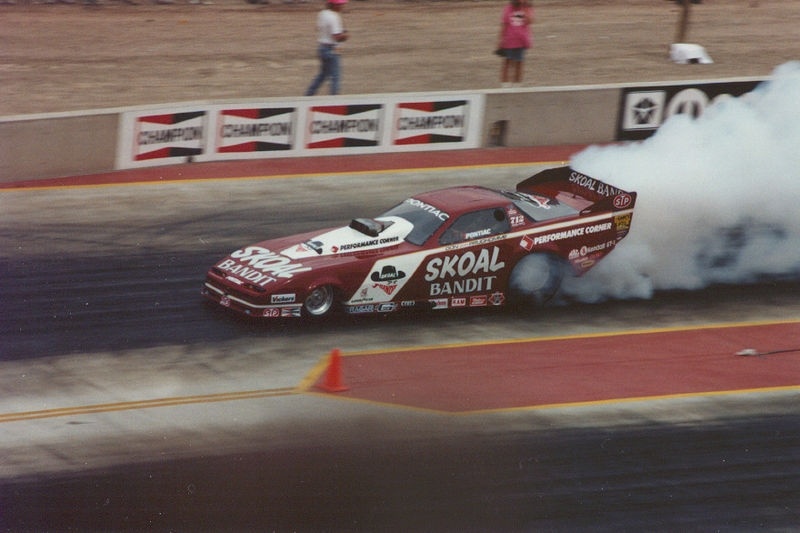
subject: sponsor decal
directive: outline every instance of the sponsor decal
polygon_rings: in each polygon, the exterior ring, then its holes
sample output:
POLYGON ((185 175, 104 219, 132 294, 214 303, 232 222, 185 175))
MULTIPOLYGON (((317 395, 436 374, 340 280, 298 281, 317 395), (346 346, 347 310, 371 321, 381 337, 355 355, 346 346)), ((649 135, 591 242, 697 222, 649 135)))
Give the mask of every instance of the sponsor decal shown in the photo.
POLYGON ((625 88, 622 92, 616 140, 641 140, 650 136, 670 117, 679 114, 686 114, 696 117, 700 116, 708 106, 721 99, 746 94, 754 89, 761 81, 743 81, 741 82, 717 82, 670 86, 654 88, 625 88))
POLYGON ((358 242, 343 244, 339 246, 333 246, 331 249, 333 253, 345 252, 363 248, 379 246, 396 243, 400 241, 399 236, 392 236, 394 237, 389 237, 358 242))
POLYGON ((490 249, 486 248, 482 249, 477 253, 473 251, 468 251, 462 254, 455 254, 443 257, 437 257, 428 261, 424 280, 430 283, 429 290, 429 296, 438 296, 487 291, 492 290, 497 276, 491 274, 504 268, 506 263, 499 259, 500 248, 495 246, 490 249))
POLYGON ((447 251, 453 251, 465 248, 473 248, 477 246, 484 246, 499 241, 504 240, 507 236, 507 234, 497 234, 471 241, 464 241, 448 245, 443 248, 447 251))
POLYGON ((306 147, 310 149, 328 148, 370 147, 378 145, 381 137, 381 125, 384 108, 384 104, 356 104, 352 105, 313 106, 308 110, 309 118, 306 147))
POLYGON ((393 302, 388 302, 380 304, 376 307, 377 312, 383 313, 392 312, 394 312, 397 308, 397 304, 393 302))
POLYGON ((450 304, 453 308, 464 307, 467 305, 467 298, 465 297, 453 297, 451 300, 450 304))
POLYGON ((630 229, 632 215, 629 212, 629 214, 614 216, 614 223, 618 231, 622 231, 622 230, 626 231, 630 229))
POLYGON ((292 142, 296 109, 292 107, 281 107, 279 108, 260 108, 228 109, 220 111, 218 117, 217 140, 217 153, 244 153, 291 150, 293 146, 292 142))
POLYGON ((623 194, 627 194, 622 190, 590 177, 584 175, 576 171, 572 171, 569 177, 569 182, 594 192, 605 197, 614 197, 623 194))
POLYGON ((271 303, 275 304, 279 304, 294 303, 296 299, 296 294, 292 293, 290 294, 273 294, 271 297, 271 303))
POLYGON ((380 272, 376 271, 372 272, 370 279, 373 281, 394 281, 399 280, 405 277, 407 275, 401 270, 397 270, 395 266, 390 265, 386 265, 381 268, 380 272))
POLYGON ((484 307, 488 305, 488 298, 486 294, 482 295, 474 295, 469 298, 469 307, 484 307))
POLYGON ((448 220, 450 215, 446 213, 431 205, 413 198, 407 198, 405 202, 433 215, 439 219, 443 221, 448 220))
POLYGON ((396 256, 386 259, 380 259, 373 264, 369 273, 365 275, 360 285, 346 303, 350 305, 385 301, 387 296, 395 296, 399 294, 401 289, 408 283, 419 266, 425 253, 415 253, 396 256))
POLYGON ((604 255, 595 253, 603 251, 609 250, 608 251, 616 245, 616 240, 591 245, 586 245, 582 246, 578 249, 571 250, 568 256, 570 260, 575 260, 579 258, 585 257, 591 254, 604 255))
POLYGON ((520 242, 520 246, 527 251, 531 251, 533 249, 534 243, 534 239, 528 235, 524 235, 521 240, 520 242))
POLYGON ((491 234, 491 228, 488 228, 480 230, 471 232, 465 234, 465 239, 469 240, 489 235, 491 234))
POLYGON ((451 101, 432 101, 399 103, 396 107, 395 135, 394 144, 399 145, 463 142, 466 136, 469 108, 467 100, 453 100, 451 101))
POLYGON ((631 205, 632 201, 632 196, 626 193, 622 193, 614 197, 613 202, 614 207, 618 209, 623 209, 631 205))
POLYGON ((134 161, 140 161, 179 157, 192 157, 203 153, 207 114, 205 110, 141 116, 135 118, 134 129, 134 161))
POLYGON ((447 309, 449 306, 449 300, 446 298, 437 298, 429 300, 432 306, 432 309, 436 310, 443 309, 447 309))
MULTIPOLYGON (((373 271, 369 277, 374 283, 371 284, 371 288, 381 290, 385 295, 390 296, 399 288, 398 281, 406 277, 406 274, 392 265, 385 265, 378 271, 373 271)), ((354 300, 354 302, 362 301, 373 301, 375 297, 369 297, 370 287, 365 285, 360 291, 358 300, 354 300)))
POLYGON ((490 295, 488 299, 489 303, 494 306, 499 306, 505 304, 505 295, 501 292, 495 292, 490 295))
POLYGON ((301 307, 284 307, 280 309, 280 317, 287 317, 296 318, 301 316, 301 307))
POLYGON ((349 314, 357 314, 372 313, 376 311, 376 306, 372 304, 365 304, 363 305, 359 305, 349 306, 345 308, 349 314))
POLYGON ((461 294, 485 291, 494 289, 494 283, 498 276, 481 276, 481 277, 452 280, 434 283, 430 283, 430 296, 439 296, 455 294, 461 294))
POLYGON ((394 293, 398 286, 395 281, 394 283, 374 283, 373 287, 381 290, 389 296, 390 296, 394 293))
POLYGON ((295 263, 289 258, 258 246, 250 246, 232 253, 229 259, 225 259, 216 265, 219 269, 263 287, 279 278, 285 279, 292 278, 295 274, 311 270, 310 266, 306 267, 299 263, 295 263))
POLYGON ((533 245, 545 244, 556 241, 577 237, 584 235, 584 227, 574 228, 552 233, 533 236, 533 245))
POLYGON ((492 273, 504 268, 505 263, 499 260, 500 248, 494 245, 491 249, 487 248, 481 249, 477 254, 473 251, 468 251, 462 254, 455 254, 444 257, 437 257, 430 260, 426 266, 426 274, 424 278, 427 282, 452 277, 463 277, 480 273, 492 273))
POLYGON ((589 235, 611 230, 613 226, 611 222, 606 222, 602 223, 581 227, 574 227, 556 232, 533 236, 533 245, 539 245, 562 240, 589 235))

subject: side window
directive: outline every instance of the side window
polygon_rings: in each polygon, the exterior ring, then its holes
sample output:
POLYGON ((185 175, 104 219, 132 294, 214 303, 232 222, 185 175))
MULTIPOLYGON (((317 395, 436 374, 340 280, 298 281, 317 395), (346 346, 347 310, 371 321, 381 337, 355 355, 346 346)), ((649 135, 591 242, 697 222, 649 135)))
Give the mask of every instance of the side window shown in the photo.
POLYGON ((449 228, 444 232, 440 238, 440 244, 446 245, 485 237, 508 232, 510 228, 509 222, 504 209, 500 208, 494 208, 468 213, 463 215, 453 222, 449 228))

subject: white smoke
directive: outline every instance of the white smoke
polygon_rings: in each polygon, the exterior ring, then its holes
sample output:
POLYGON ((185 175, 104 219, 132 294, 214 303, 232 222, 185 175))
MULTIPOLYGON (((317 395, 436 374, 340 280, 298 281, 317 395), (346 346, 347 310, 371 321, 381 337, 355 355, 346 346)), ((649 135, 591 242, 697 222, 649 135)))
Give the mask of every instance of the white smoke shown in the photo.
POLYGON ((749 283, 767 278, 800 278, 800 62, 791 62, 776 68, 770 81, 761 84, 750 94, 717 102, 696 119, 683 114, 671 117, 654 136, 640 143, 589 148, 573 157, 572 168, 638 194, 631 231, 615 250, 582 278, 565 280, 563 292, 568 298, 591 302, 612 298, 649 298, 655 290, 702 288, 715 283, 749 283))

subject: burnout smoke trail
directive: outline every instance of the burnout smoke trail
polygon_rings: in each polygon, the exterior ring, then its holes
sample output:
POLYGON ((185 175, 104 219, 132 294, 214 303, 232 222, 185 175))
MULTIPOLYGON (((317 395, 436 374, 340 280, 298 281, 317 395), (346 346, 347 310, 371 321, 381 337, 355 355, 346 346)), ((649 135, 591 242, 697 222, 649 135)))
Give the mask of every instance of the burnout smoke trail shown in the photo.
POLYGON ((717 283, 741 284, 766 279, 800 279, 800 117, 800 62, 791 62, 776 68, 770 81, 760 84, 750 95, 718 101, 697 118, 679 114, 669 119, 653 137, 632 145, 588 148, 574 157, 571 165, 578 171, 639 193, 631 231, 619 247, 582 278, 565 280, 564 295, 587 303, 612 298, 649 298, 655 290, 698 289, 717 283))

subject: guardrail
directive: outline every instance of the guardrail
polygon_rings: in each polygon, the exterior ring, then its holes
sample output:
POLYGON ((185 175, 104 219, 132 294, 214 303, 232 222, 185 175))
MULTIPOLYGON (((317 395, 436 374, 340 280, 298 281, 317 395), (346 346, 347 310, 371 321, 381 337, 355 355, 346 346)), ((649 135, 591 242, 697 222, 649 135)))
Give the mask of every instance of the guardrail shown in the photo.
POLYGON ((766 78, 735 79, 660 83, 504 89, 464 92, 414 93, 316 98, 243 100, 228 102, 191 102, 76 112, 0 117, 0 182, 89 174, 141 167, 201 161, 451 149, 463 149, 492 146, 529 146, 602 143, 643 139, 655 132, 669 116, 679 113, 699 114, 715 99, 747 93, 766 78))

